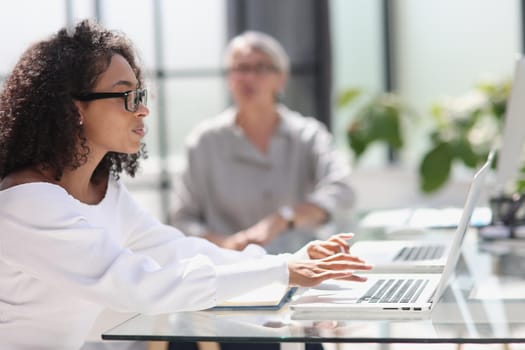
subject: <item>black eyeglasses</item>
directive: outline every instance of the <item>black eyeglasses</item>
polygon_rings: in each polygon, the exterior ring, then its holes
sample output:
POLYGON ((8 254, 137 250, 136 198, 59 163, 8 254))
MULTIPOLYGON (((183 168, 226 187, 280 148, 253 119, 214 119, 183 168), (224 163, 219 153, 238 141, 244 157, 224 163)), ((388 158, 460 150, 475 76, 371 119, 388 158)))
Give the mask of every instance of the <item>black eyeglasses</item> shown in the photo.
POLYGON ((80 101, 89 101, 101 99, 114 98, 124 98, 124 103, 125 109, 130 112, 136 112, 139 107, 140 102, 145 106, 147 105, 147 89, 137 88, 138 89, 121 92, 98 92, 85 94, 72 96, 76 99, 80 101))

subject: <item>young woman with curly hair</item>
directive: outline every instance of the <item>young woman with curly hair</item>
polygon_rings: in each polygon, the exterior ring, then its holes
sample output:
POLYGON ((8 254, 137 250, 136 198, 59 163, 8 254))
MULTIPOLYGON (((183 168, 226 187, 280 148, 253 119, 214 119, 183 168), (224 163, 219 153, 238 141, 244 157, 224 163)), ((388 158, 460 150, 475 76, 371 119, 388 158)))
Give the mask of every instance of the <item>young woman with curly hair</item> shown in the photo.
POLYGON ((0 98, 0 288, 0 337, 3 349, 79 349, 97 315, 105 308, 135 312, 160 313, 206 309, 225 299, 272 282, 280 282, 285 289, 288 285, 312 286, 330 278, 363 281, 352 270, 370 268, 359 259, 348 254, 347 236, 335 236, 327 241, 311 243, 294 255, 268 255, 260 247, 252 245, 240 252, 220 248, 203 239, 186 237, 177 230, 158 221, 133 199, 117 177, 124 171, 132 176, 137 172, 139 158, 143 155, 144 119, 150 114, 146 104, 147 94, 131 43, 122 35, 105 29, 89 21, 83 21, 70 31, 63 29, 49 39, 33 45, 24 53, 5 83, 0 98))

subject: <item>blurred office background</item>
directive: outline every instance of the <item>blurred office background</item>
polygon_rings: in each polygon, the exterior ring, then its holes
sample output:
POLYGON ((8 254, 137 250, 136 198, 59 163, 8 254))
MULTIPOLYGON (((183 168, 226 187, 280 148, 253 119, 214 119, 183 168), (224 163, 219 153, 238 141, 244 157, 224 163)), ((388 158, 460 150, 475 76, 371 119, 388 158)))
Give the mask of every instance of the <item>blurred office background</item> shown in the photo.
POLYGON ((136 180, 129 181, 129 187, 159 218, 164 219, 169 206, 172 181, 184 162, 183 144, 185 136, 197 123, 222 111, 230 102, 224 77, 223 50, 229 38, 247 29, 266 31, 282 42, 292 59, 292 74, 284 100, 289 107, 322 120, 334 133, 338 146, 352 159, 345 138, 345 131, 352 115, 335 107, 336 95, 345 88, 357 87, 369 94, 394 90, 422 116, 419 127, 406 131, 407 145, 394 160, 385 145, 373 146, 355 167, 355 186, 359 196, 358 209, 428 204, 461 205, 470 174, 454 173, 450 185, 431 196, 421 194, 417 185, 417 167, 428 142, 426 126, 430 124, 429 110, 432 104, 445 96, 459 95, 470 89, 481 79, 503 79, 512 77, 516 56, 523 51, 524 26, 523 21, 524 2, 516 0, 194 0, 18 0, 4 2, 0 17, 1 46, 0 65, 0 85, 23 51, 30 43, 44 38, 62 26, 71 25, 84 18, 94 18, 107 27, 124 31, 136 43, 146 70, 147 82, 151 92, 147 142, 149 156, 136 180))

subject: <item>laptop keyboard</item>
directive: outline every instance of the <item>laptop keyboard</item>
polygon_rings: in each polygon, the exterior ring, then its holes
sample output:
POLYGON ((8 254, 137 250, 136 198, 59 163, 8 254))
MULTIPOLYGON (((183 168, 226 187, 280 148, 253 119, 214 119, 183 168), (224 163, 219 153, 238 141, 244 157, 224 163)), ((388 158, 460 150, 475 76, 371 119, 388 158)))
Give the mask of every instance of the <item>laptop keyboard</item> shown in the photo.
POLYGON ((429 260, 438 259, 442 257, 446 248, 442 245, 421 245, 423 246, 406 247, 402 248, 398 254, 394 259, 394 261, 412 261, 429 260))
POLYGON ((360 298, 358 299, 357 303, 411 303, 416 301, 429 281, 428 279, 380 279, 360 298))

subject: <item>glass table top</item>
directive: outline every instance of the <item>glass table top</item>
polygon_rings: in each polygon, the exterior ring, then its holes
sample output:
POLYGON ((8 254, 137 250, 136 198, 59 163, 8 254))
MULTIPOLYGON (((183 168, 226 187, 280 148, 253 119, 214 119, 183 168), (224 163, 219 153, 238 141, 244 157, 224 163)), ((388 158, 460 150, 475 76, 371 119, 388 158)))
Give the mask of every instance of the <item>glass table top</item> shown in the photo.
POLYGON ((462 255, 456 267, 455 274, 442 297, 430 314, 391 317, 386 314, 376 317, 364 316, 349 312, 310 313, 307 318, 295 313, 287 306, 278 311, 210 311, 188 312, 159 315, 138 315, 102 334, 104 340, 150 340, 195 341, 263 342, 412 343, 510 343, 525 342, 525 242, 515 240, 488 242, 478 242, 475 233, 469 233, 463 245, 462 255))

